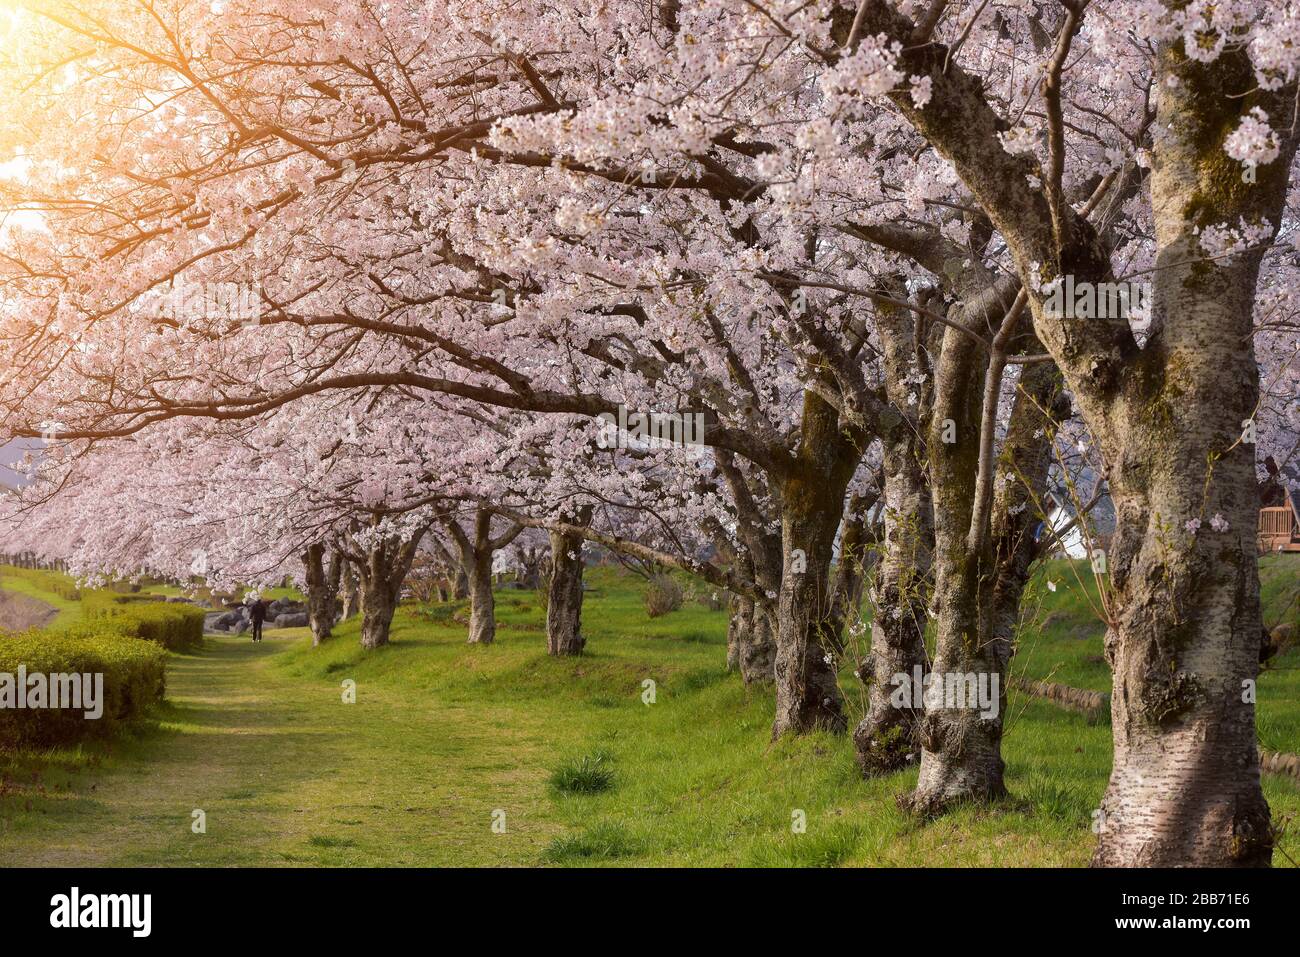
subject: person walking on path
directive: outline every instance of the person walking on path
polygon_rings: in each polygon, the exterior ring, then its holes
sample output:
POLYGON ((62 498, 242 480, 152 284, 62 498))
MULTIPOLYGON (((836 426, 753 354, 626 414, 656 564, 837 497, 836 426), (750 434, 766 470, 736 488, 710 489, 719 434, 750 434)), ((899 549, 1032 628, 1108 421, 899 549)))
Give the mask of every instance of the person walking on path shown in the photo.
POLYGON ((262 641, 263 625, 267 615, 268 606, 254 591, 246 602, 252 627, 252 641, 257 642, 262 641))

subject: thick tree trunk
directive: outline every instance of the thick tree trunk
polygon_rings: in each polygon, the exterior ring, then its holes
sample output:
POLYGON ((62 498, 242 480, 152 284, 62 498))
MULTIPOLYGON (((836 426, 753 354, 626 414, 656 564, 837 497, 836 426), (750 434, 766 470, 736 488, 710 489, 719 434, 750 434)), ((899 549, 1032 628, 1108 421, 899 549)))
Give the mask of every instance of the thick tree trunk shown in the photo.
MULTIPOLYGON (((1113 670, 1112 719, 1115 761, 1102 808, 1100 837, 1093 861, 1102 866, 1267 865, 1271 858, 1270 812, 1260 787, 1254 700, 1246 691, 1257 677, 1261 623, 1256 548, 1257 507, 1251 446, 1239 447, 1217 461, 1207 486, 1206 453, 1227 447, 1254 406, 1251 384, 1241 375, 1235 396, 1217 395, 1210 403, 1197 400, 1195 386, 1179 387, 1187 420, 1174 449, 1164 449, 1145 489, 1121 475, 1114 480, 1118 522, 1109 557, 1113 577, 1115 618, 1106 636, 1106 654, 1113 670), (1228 523, 1222 532, 1209 525, 1213 515, 1228 523), (1203 522, 1193 537, 1187 522, 1203 522)), ((1187 376, 1223 377, 1228 357, 1219 363, 1208 350, 1187 376)), ((1185 309, 1205 308, 1205 304, 1187 303, 1185 309)))
POLYGON ((845 730, 845 721, 833 662, 827 660, 834 650, 830 634, 834 627, 829 600, 829 582, 833 544, 842 501, 818 494, 810 485, 788 489, 783 515, 784 567, 778 613, 777 649, 774 669, 777 706, 773 738, 789 732, 804 733, 818 729, 845 730))
POLYGON ((363 583, 361 589, 361 645, 368 649, 374 649, 388 644, 392 620, 397 606, 397 597, 382 581, 366 581, 363 575, 363 583))
MULTIPOLYGON (((739 670, 745 686, 770 684, 773 680, 776 645, 771 610, 764 608, 747 595, 733 594, 730 601, 728 631, 728 670, 739 670)), ((752 557, 747 553, 740 553, 736 558, 738 570, 742 577, 753 578, 755 573, 752 557)))
POLYGON ((773 683, 776 654, 776 634, 772 610, 756 603, 751 603, 747 618, 747 629, 740 635, 739 658, 739 667, 743 683, 748 686, 769 684, 773 683))
MULTIPOLYGON (((884 354, 886 392, 892 408, 881 422, 883 493, 883 540, 872 588, 871 644, 869 658, 859 663, 858 674, 867 685, 868 710, 854 732, 855 756, 865 776, 896 771, 919 758, 922 708, 892 700, 901 675, 909 682, 930 670, 924 639, 934 533, 929 483, 925 466, 926 447, 923 439, 934 398, 933 377, 923 373, 940 341, 937 329, 923 336, 913 316, 904 309, 877 309, 877 321, 884 354)), ((908 295, 901 280, 894 292, 902 300, 908 295)))
POLYGON ((522 532, 523 526, 514 524, 503 534, 493 539, 491 533, 493 514, 490 508, 480 507, 475 511, 472 532, 466 533, 456 521, 449 521, 446 526, 458 552, 460 568, 467 582, 470 607, 468 644, 490 644, 494 642, 496 629, 492 566, 495 552, 509 544, 522 532))
POLYGON ((727 645, 726 668, 728 672, 738 671, 740 666, 741 633, 752 625, 753 602, 745 600, 742 596, 734 594, 729 598, 728 609, 729 615, 727 633, 727 645))
POLYGON ((324 563, 325 543, 316 543, 308 547, 303 557, 306 582, 306 599, 309 622, 313 636, 313 647, 331 636, 332 628, 338 613, 338 594, 341 558, 336 552, 332 553, 328 567, 324 563))
POLYGON ((1092 863, 1102 866, 1268 866, 1273 846, 1270 812, 1261 788, 1253 687, 1258 673, 1261 620, 1256 545, 1258 503, 1253 444, 1242 441, 1244 424, 1255 416, 1260 386, 1252 336, 1255 293, 1264 242, 1234 256, 1206 259, 1197 234, 1211 223, 1281 223, 1297 131, 1274 119, 1281 155, 1248 178, 1224 157, 1223 139, 1256 106, 1273 118, 1291 113, 1294 85, 1267 94, 1257 89, 1245 53, 1228 50, 1210 65, 1193 62, 1176 43, 1160 50, 1156 124, 1170 133, 1158 139, 1151 181, 1157 240, 1152 336, 1105 435, 1118 523, 1108 559, 1112 590, 1105 654, 1113 669, 1112 724, 1115 763, 1102 805, 1100 835, 1092 863))
MULTIPOLYGON (((713 530, 719 539, 719 549, 733 561, 740 578, 754 582, 765 594, 779 595, 781 590, 782 556, 780 537, 772 531, 775 515, 768 512, 762 504, 777 498, 761 473, 742 469, 731 454, 719 451, 716 460, 734 499, 737 520, 735 532, 741 543, 737 549, 728 532, 719 528, 713 530)), ((728 631, 728 666, 738 668, 745 686, 770 684, 774 679, 776 648, 775 608, 743 594, 733 595, 728 631)))
POLYGON ((841 518, 847 485, 861 457, 862 436, 841 424, 836 410, 809 391, 804 400, 800 455, 781 485, 781 511, 783 562, 777 626, 777 646, 775 663, 776 707, 773 737, 822 729, 842 731, 845 727, 833 656, 834 644, 828 637, 834 626, 830 597, 830 572, 835 537, 841 518))
POLYGON ((728 626, 728 670, 738 670, 745 685, 767 685, 773 682, 776 645, 771 612, 744 596, 736 595, 731 600, 731 614, 728 626))
MULTIPOLYGON (((926 696, 921 724, 921 766, 916 790, 899 803, 922 816, 931 816, 958 802, 996 800, 1006 795, 1001 744, 1006 710, 1007 668, 1014 649, 1020 602, 1037 547, 1031 534, 1039 519, 1033 503, 1044 501, 1056 415, 1066 412, 1059 403, 1060 378, 1054 366, 1042 364, 1026 367, 1019 384, 993 486, 988 532, 976 545, 970 537, 977 490, 978 424, 972 434, 958 433, 957 442, 947 447, 931 433, 934 520, 936 530, 934 603, 938 609, 936 652, 931 674, 933 698, 926 696)), ((949 381, 942 384, 936 410, 957 417, 963 404, 969 411, 957 421, 979 421, 977 395, 982 363, 952 362, 949 381)), ((943 350, 969 348, 949 334, 943 350)))
POLYGON ((389 644, 391 624, 398 605, 402 585, 414 559, 423 530, 406 541, 390 538, 379 540, 368 548, 356 565, 362 618, 361 643, 364 648, 373 649, 389 644))
POLYGON ((493 557, 489 554, 474 556, 465 571, 469 584, 470 614, 468 644, 490 644, 494 642, 496 629, 495 614, 495 603, 491 570, 493 557))
POLYGON ((552 531, 549 535, 551 548, 552 568, 548 586, 547 623, 547 652, 554 656, 569 656, 582 654, 586 639, 581 636, 581 616, 583 601, 583 579, 584 563, 582 555, 583 541, 580 537, 552 531))
POLYGON ((922 709, 908 705, 900 708, 892 699, 900 674, 910 682, 930 669, 924 640, 933 530, 929 487, 909 428, 906 435, 895 433, 885 449, 884 474, 884 548, 876 570, 872 598, 871 648, 869 658, 859 666, 859 673, 867 683, 868 709, 854 733, 855 755, 865 775, 893 772, 919 757, 922 709))

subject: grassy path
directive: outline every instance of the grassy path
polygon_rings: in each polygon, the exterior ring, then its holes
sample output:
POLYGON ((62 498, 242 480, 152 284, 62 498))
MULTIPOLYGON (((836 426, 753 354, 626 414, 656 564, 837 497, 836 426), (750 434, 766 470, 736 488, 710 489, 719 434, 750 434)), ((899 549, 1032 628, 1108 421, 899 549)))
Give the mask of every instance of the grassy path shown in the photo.
POLYGON ((343 704, 339 681, 305 682, 271 665, 292 646, 304 644, 302 631, 275 638, 256 646, 248 639, 207 639, 201 652, 172 658, 167 705, 157 715, 157 727, 112 747, 50 755, 38 769, 12 768, 0 792, 0 865, 202 865, 499 863, 545 845, 546 834, 529 835, 527 816, 511 815, 515 840, 494 842, 490 826, 493 807, 520 803, 523 791, 536 792, 538 775, 520 775, 510 754, 517 742, 508 735, 489 733, 460 708, 414 709, 398 696, 361 684, 357 704, 343 704), (196 808, 206 813, 206 834, 194 834, 191 825, 196 808))
MULTIPOLYGON (((305 629, 273 631, 261 646, 243 638, 207 638, 201 650, 170 659, 168 701, 134 736, 72 751, 0 760, 0 865, 533 865, 537 863, 651 865, 1084 865, 1095 841, 1090 826, 1110 769, 1110 728, 1012 691, 1004 746, 1011 799, 995 808, 969 807, 929 824, 902 817, 893 799, 914 784, 915 769, 864 782, 855 767, 849 737, 818 734, 770 743, 771 694, 747 689, 723 670, 726 615, 695 603, 655 620, 646 619, 638 586, 596 569, 584 619, 589 653, 576 660, 545 655, 542 611, 532 593, 499 592, 497 644, 467 646, 461 612, 442 605, 429 617, 405 607, 394 622, 393 645, 372 652, 360 649, 355 619, 316 649, 305 629), (553 769, 609 774, 603 785, 560 793, 547 786, 553 769), (206 812, 206 834, 190 831, 195 808, 206 812), (343 681, 356 681, 356 704, 342 703, 343 681), (495 810, 506 812, 506 832, 492 832, 495 810), (653 680, 654 702, 646 703, 646 680, 653 680)), ((1019 666, 1031 677, 1090 677, 1101 641, 1096 628, 1085 633, 1069 584, 1049 596, 1019 666)), ((1261 738, 1297 749, 1295 697, 1300 650, 1291 650, 1261 682, 1261 738)), ((1264 788, 1283 834, 1275 865, 1286 866, 1300 854, 1300 784, 1268 774, 1264 788)), ((860 684, 846 681, 851 709, 860 707, 860 684)))

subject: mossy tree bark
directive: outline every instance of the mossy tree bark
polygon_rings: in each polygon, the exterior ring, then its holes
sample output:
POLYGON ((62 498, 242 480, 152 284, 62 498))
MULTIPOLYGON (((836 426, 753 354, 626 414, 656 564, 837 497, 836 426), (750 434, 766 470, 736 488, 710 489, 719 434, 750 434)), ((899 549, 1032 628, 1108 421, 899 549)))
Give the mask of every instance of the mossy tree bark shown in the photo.
MULTIPOLYGON (((581 633, 581 615, 583 603, 584 538, 552 529, 549 533, 552 567, 548 586, 548 598, 546 619, 547 635, 547 653, 553 656, 570 656, 582 654, 586 642, 581 633)), ((577 523, 584 526, 590 521, 591 510, 587 507, 577 519, 577 523)))
POLYGON ((302 558, 305 570, 308 617, 313 636, 313 645, 317 646, 331 635, 333 626, 338 618, 340 610, 340 582, 344 560, 341 554, 335 549, 329 551, 329 561, 325 561, 326 546, 324 542, 309 545, 302 558))
POLYGON ((880 309, 876 311, 884 355, 887 394, 892 406, 881 417, 884 537, 872 591, 873 611, 869 657, 858 665, 858 674, 867 683, 868 709, 854 732, 855 757, 865 775, 893 772, 918 758, 920 746, 921 708, 899 707, 892 698, 898 676, 925 674, 929 665, 924 639, 934 530, 925 458, 924 432, 933 400, 933 376, 924 342, 912 317, 897 310, 880 309))
MULTIPOLYGON (((742 578, 755 582, 764 596, 779 594, 782 571, 782 555, 780 537, 771 531, 774 516, 769 515, 763 504, 773 497, 765 476, 760 471, 743 467, 732 454, 720 450, 714 455, 735 504, 736 512, 736 535, 740 543, 738 549, 732 549, 723 530, 715 530, 715 535, 742 578)), ((733 646, 736 665, 746 686, 768 685, 773 681, 776 655, 775 603, 739 593, 733 597, 728 633, 730 659, 733 646)))
POLYGON ((782 574, 776 625, 777 644, 775 665, 776 703, 773 738, 821 729, 843 731, 846 723, 833 658, 834 642, 828 639, 834 623, 830 599, 830 575, 833 549, 849 482, 864 451, 865 434, 842 423, 836 409, 813 392, 805 392, 800 445, 795 461, 781 479, 782 574))
POLYGON ((1051 363, 1028 366, 1021 376, 990 491, 991 501, 985 520, 976 515, 980 487, 976 477, 993 463, 979 464, 980 425, 957 429, 956 442, 944 443, 941 435, 943 419, 978 424, 987 401, 997 401, 997 395, 981 395, 987 358, 968 361, 967 345, 953 336, 946 338, 942 363, 949 363, 940 383, 930 450, 935 526, 935 699, 927 699, 921 723, 921 767, 916 789, 901 802, 920 815, 931 816, 958 802, 996 800, 1007 794, 1001 748, 1006 708, 1009 663, 1014 651, 1021 599, 1038 546, 1032 534, 1042 517, 1055 425, 1069 410, 1061 401, 1060 374, 1051 363), (961 699, 940 698, 939 681, 945 693, 960 680, 967 691, 961 699), (971 687, 988 689, 987 711, 969 698, 971 687))
POLYGON ((838 653, 845 650, 845 629, 852 626, 859 620, 867 572, 872 561, 873 531, 870 514, 878 499, 878 494, 872 493, 850 495, 841 522, 832 589, 832 638, 838 653))
POLYGON ((1290 115, 1294 85, 1269 94, 1258 89, 1244 54, 1227 52, 1211 64, 1195 63, 1173 44, 1160 51, 1156 123, 1170 134, 1157 141, 1152 182, 1158 246, 1153 312, 1154 333, 1108 410, 1111 427, 1104 435, 1118 519, 1109 559, 1113 600, 1105 653, 1114 673, 1112 708, 1115 764, 1102 806, 1100 835, 1093 862, 1101 866, 1268 865, 1273 845, 1270 812, 1260 785, 1254 697, 1244 691, 1257 677, 1262 624, 1256 546, 1258 501, 1253 446, 1240 441, 1244 425, 1255 413, 1260 388, 1252 338, 1254 298, 1262 248, 1211 261, 1200 251, 1198 229, 1214 223, 1280 223, 1296 134, 1284 130, 1282 154, 1249 182, 1223 152, 1223 139, 1250 109, 1260 107, 1273 116, 1290 115), (1193 535, 1188 523, 1202 522, 1193 535))

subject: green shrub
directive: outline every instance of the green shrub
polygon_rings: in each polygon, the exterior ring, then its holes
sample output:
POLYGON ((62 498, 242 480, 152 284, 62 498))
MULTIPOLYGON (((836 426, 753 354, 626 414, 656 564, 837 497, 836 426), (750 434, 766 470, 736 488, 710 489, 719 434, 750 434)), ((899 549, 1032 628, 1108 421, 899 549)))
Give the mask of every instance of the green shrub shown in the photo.
POLYGON ((650 576, 644 595, 645 606, 649 617, 654 618, 681 609, 684 599, 684 591, 680 583, 671 575, 662 573, 650 576))
POLYGON ((56 708, 34 708, 0 707, 0 749, 66 744, 109 733, 122 722, 139 716, 165 693, 165 651, 156 644, 122 636, 116 627, 98 634, 84 625, 65 632, 36 630, 0 637, 0 675, 14 676, 0 681, 16 684, 20 665, 29 674, 103 674, 101 717, 87 720, 84 709, 56 708))
POLYGON ((170 650, 182 649, 202 641, 204 614, 202 609, 183 603, 171 603, 149 600, 149 596, 122 595, 98 591, 89 594, 83 601, 84 614, 90 623, 110 622, 115 633, 154 642, 170 650))

